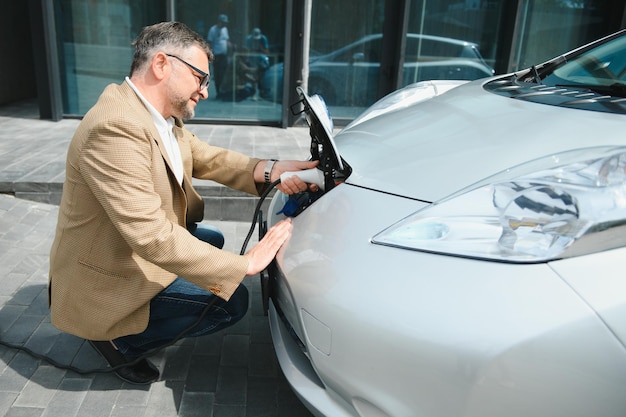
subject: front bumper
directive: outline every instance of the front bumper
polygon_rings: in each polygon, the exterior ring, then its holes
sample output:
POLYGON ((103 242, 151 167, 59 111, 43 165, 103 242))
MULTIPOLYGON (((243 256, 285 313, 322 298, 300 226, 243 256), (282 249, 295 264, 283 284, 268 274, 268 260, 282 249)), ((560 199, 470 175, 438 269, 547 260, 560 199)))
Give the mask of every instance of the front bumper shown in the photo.
POLYGON ((321 417, 327 416, 340 417, 354 417, 359 415, 347 410, 351 407, 340 399, 330 395, 317 375, 309 360, 281 317, 271 299, 268 311, 271 334, 274 346, 281 369, 296 394, 306 407, 315 415, 321 417))

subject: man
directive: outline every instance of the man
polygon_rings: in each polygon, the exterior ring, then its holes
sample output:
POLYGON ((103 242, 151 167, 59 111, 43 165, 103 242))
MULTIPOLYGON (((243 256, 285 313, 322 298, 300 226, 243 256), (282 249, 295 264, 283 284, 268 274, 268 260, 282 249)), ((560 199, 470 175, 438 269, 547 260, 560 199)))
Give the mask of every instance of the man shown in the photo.
MULTIPOLYGON (((158 379, 159 371, 143 355, 174 340, 183 332, 190 337, 211 333, 233 324, 246 313, 249 298, 246 289, 241 283, 244 277, 256 275, 268 265, 291 232, 291 221, 284 221, 269 229, 265 237, 244 256, 222 251, 223 237, 219 231, 199 223, 203 216, 203 201, 192 186, 192 177, 213 180, 242 191, 257 195, 284 172, 312 168, 315 162, 261 160, 206 144, 185 128, 182 119, 193 117, 197 103, 208 96, 209 64, 212 54, 205 40, 180 22, 165 22, 144 28, 134 43, 135 51, 129 77, 120 85, 109 85, 79 125, 68 149, 65 180, 55 237, 51 250, 49 288, 52 323, 59 329, 86 339, 105 357, 111 366, 122 366, 116 372, 119 377, 131 383, 150 383, 158 379)), ((286 194, 307 189, 307 184, 293 175, 277 187, 286 194)))
POLYGON ((254 52, 262 54, 269 54, 269 46, 267 38, 261 31, 260 28, 254 28, 251 34, 246 37, 246 43, 245 41, 246 49, 250 52, 254 52))
POLYGON ((207 35, 207 39, 214 55, 214 59, 213 64, 215 85, 218 99, 223 98, 222 83, 225 74, 228 69, 228 55, 230 44, 229 34, 227 25, 229 21, 227 15, 223 14, 220 14, 217 23, 211 27, 207 35))
POLYGON ((254 69, 255 79, 255 92, 252 100, 260 100, 259 94, 261 85, 260 81, 264 73, 269 68, 269 58, 267 55, 269 52, 269 46, 267 38, 261 31, 260 28, 254 28, 251 34, 246 37, 245 45, 248 52, 249 53, 247 65, 254 69))

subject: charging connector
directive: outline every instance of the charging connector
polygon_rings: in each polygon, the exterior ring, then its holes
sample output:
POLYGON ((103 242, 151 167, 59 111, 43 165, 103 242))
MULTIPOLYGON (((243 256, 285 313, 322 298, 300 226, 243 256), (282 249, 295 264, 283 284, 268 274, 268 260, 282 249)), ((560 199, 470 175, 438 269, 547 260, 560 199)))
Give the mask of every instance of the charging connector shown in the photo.
POLYGON ((287 178, 289 178, 294 175, 297 176, 306 183, 315 184, 323 191, 325 188, 325 179, 323 171, 317 168, 306 169, 308 170, 294 171, 290 171, 282 173, 280 177, 281 181, 283 181, 287 178))

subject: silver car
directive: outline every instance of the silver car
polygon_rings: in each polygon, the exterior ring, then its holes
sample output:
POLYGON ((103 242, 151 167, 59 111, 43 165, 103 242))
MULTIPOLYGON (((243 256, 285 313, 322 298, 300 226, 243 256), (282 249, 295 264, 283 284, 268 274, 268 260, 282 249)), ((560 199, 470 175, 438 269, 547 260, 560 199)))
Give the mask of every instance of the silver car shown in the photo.
MULTIPOLYGON (((310 94, 318 94, 330 105, 353 105, 364 106, 373 103, 376 98, 376 87, 380 74, 380 63, 383 45, 382 34, 370 34, 355 42, 327 54, 313 56, 309 61, 308 89, 310 94)), ((472 80, 494 75, 494 70, 485 61, 475 43, 445 37, 417 34, 407 34, 404 52, 404 69, 402 79, 402 86, 424 80, 441 79, 472 80)), ((263 75, 260 85, 261 94, 265 98, 278 101, 282 98, 283 63, 279 63, 269 68, 263 75)))
POLYGON ((524 71, 471 82, 430 81, 411 85, 380 100, 336 136, 319 97, 301 94, 311 129, 313 158, 320 160, 322 192, 290 197, 277 193, 271 202, 269 224, 288 215, 293 216, 294 233, 279 253, 267 279, 271 331, 279 363, 292 388, 314 415, 333 417, 434 417, 625 416, 626 410, 626 84, 626 32, 621 32, 524 71))

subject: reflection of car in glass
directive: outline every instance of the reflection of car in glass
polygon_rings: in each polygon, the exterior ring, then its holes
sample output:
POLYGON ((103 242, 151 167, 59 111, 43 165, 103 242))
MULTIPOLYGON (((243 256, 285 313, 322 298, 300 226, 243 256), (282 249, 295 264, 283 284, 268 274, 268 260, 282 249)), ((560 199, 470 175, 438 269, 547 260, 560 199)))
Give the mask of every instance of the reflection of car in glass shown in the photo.
POLYGON ((469 82, 429 81, 410 85, 380 100, 332 138, 311 105, 304 107, 311 127, 313 158, 322 161, 325 193, 288 197, 278 192, 271 202, 269 225, 284 217, 278 213, 285 202, 292 201, 293 233, 271 268, 269 314, 273 340, 281 368, 298 396, 316 416, 406 416, 555 417, 622 416, 626 409, 626 164, 626 30, 524 71, 469 82))
MULTIPOLYGON (((375 102, 379 75, 382 46, 382 34, 373 34, 328 54, 310 57, 309 64, 308 90, 310 94, 320 94, 329 105, 368 105, 375 102)), ((402 85, 424 80, 441 79, 472 80, 493 75, 493 69, 486 64, 475 43, 448 38, 425 35, 408 34, 406 39, 405 58, 402 85)), ((279 63, 269 68, 261 82, 261 93, 264 98, 278 101, 282 99, 283 64, 279 63)))

